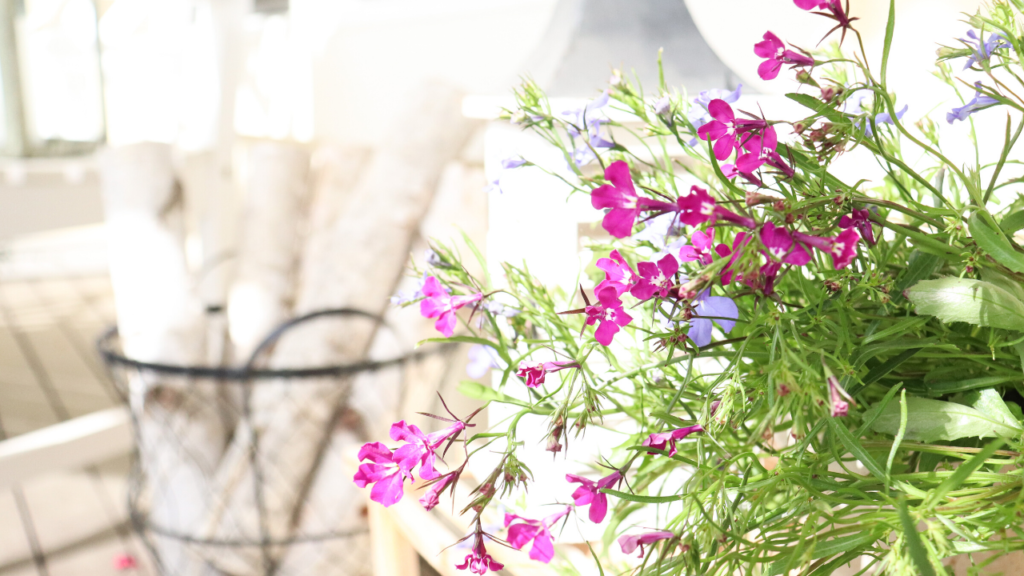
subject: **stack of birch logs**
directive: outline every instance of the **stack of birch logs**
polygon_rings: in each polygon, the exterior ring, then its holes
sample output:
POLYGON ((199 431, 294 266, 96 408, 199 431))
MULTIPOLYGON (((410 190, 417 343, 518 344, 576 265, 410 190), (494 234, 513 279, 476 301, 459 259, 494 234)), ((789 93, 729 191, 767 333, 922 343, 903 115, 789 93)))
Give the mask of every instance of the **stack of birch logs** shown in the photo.
MULTIPOLYGON (((464 150, 474 125, 461 115, 461 95, 447 85, 423 85, 375 150, 316 149, 290 142, 246 143, 247 166, 236 256, 230 259, 231 277, 224 306, 201 299, 196 270, 189 270, 183 228, 189 195, 178 183, 170 145, 136 144, 107 150, 101 167, 108 224, 111 268, 122 346, 127 357, 143 361, 196 367, 218 357, 233 367, 243 364, 265 336, 286 319, 319 310, 350 307, 381 316, 403 276, 410 253, 423 245, 423 228, 438 228, 447 217, 444 194, 435 194, 446 166, 464 150)), ((148 535, 164 573, 178 575, 306 574, 355 576, 369 573, 364 492, 356 488, 341 453, 354 452, 371 436, 378 440, 399 408, 399 369, 340 378, 266 380, 244 388, 243 383, 168 376, 142 371, 128 381, 129 402, 137 427, 145 509, 155 530, 148 535), (329 533, 352 533, 351 537, 321 540, 314 536, 329 533), (257 481, 263 498, 255 499, 257 481)), ((284 335, 260 363, 263 368, 280 369, 347 364, 370 357, 399 355, 426 334, 422 323, 392 333, 365 319, 325 319, 307 323, 284 335)), ((445 371, 444 360, 433 359, 412 370, 445 371)), ((418 386, 406 367, 405 382, 418 386)), ((434 393, 410 390, 419 397, 434 393)))

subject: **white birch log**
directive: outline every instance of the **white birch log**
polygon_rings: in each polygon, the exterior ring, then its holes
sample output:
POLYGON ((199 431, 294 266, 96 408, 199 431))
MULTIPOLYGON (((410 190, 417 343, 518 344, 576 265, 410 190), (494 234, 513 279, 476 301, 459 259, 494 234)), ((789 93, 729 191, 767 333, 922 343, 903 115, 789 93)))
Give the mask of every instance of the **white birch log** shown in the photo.
MULTIPOLYGON (((172 170, 170 146, 144 142, 108 150, 101 161, 102 188, 106 214, 112 283, 123 349, 129 357, 144 361, 194 365, 203 361, 204 326, 202 308, 192 290, 183 250, 182 221, 182 198, 172 170)), ((129 393, 130 406, 138 425, 141 463, 145 478, 150 521, 164 530, 194 536, 206 508, 211 478, 223 450, 224 431, 216 411, 212 387, 144 372, 132 378, 129 393)), ((217 573, 179 541, 152 534, 161 563, 169 573, 192 575, 217 573)))
POLYGON ((231 288, 228 301, 229 330, 236 362, 244 362, 267 334, 289 317, 294 301, 302 234, 309 203, 309 154, 302 145, 286 142, 264 141, 252 144, 248 152, 248 172, 236 276, 231 288))
MULTIPOLYGON (((448 86, 428 85, 417 91, 409 109, 397 117, 396 126, 367 166, 348 203, 331 228, 329 260, 302 267, 320 270, 316 282, 302 281, 296 313, 331 308, 350 307, 381 315, 402 272, 420 220, 426 211, 444 163, 457 154, 467 138, 471 122, 462 117, 460 95, 448 86)), ((327 439, 333 414, 349 392, 349 382, 326 378, 318 382, 280 382, 256 386, 253 398, 253 426, 259 438, 258 464, 262 472, 267 529, 271 538, 286 538, 292 531, 296 512, 327 439)), ((313 322, 277 345, 271 364, 276 367, 312 366, 352 362, 364 357, 376 328, 364 320, 313 322)), ((209 535, 257 534, 259 525, 247 446, 238 446, 248 435, 236 433, 236 439, 221 463, 216 488, 227 502, 226 508, 213 511, 207 525, 209 535)), ((260 566, 260 550, 244 547, 209 558, 225 572, 247 575, 260 566)))

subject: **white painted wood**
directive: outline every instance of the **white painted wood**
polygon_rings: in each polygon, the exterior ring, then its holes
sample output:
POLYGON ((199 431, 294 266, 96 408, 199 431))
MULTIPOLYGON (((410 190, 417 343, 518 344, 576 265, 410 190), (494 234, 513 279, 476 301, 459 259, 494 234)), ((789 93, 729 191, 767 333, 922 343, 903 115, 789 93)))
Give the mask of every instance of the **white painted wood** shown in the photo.
POLYGON ((118 407, 97 412, 14 437, 0 442, 0 490, 38 475, 79 468, 103 462, 130 452, 133 446, 130 417, 127 409, 118 407))

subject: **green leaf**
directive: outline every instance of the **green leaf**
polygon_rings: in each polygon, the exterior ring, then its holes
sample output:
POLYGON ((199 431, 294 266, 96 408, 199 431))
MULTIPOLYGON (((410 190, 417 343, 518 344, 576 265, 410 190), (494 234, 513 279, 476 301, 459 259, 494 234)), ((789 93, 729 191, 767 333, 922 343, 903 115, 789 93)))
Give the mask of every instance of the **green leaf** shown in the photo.
POLYGON ((903 533, 908 550, 912 560, 917 567, 918 573, 922 576, 935 576, 934 568, 929 560, 925 549, 917 529, 916 523, 910 516, 905 499, 900 498, 897 502, 897 506, 898 512, 903 529, 903 533))
POLYGON ((997 262, 1016 272, 1024 272, 1024 255, 1014 249, 1009 240, 998 230, 992 228, 976 213, 969 219, 968 224, 972 237, 981 249, 990 255, 997 262))
POLYGON ((923 385, 908 385, 908 388, 917 393, 923 393, 931 397, 937 397, 980 389, 1022 380, 1021 376, 989 376, 973 378, 964 378, 951 380, 927 382, 923 385))
POLYGON ((650 504, 660 504, 678 501, 682 499, 684 495, 658 496, 645 496, 632 494, 609 489, 602 489, 599 491, 608 494, 626 501, 650 504))
POLYGON ((832 432, 838 437, 847 450, 869 470, 875 477, 884 482, 886 476, 876 460, 869 454, 865 450, 845 426, 845 425, 834 418, 828 418, 827 423, 832 432))
MULTIPOLYGON (((889 10, 886 27, 881 65, 880 79, 882 87, 886 85, 886 80, 887 66, 892 44, 893 37, 896 18, 895 9, 895 0, 890 0, 889 10)), ((895 111, 890 112, 895 114, 895 111)))
POLYGON ((980 390, 975 390, 963 395, 962 399, 965 404, 994 419, 1009 427, 1019 429, 1021 428, 1021 424, 1007 406, 1007 405, 997 391, 993 387, 980 390))
POLYGON ((876 366, 872 367, 859 384, 855 384, 848 389, 849 394, 854 395, 867 386, 879 380, 908 359, 921 350, 921 348, 912 348, 905 351, 876 366))
POLYGON ((900 416, 900 424, 887 460, 886 469, 887 478, 891 476, 892 465, 899 448, 899 446, 905 436, 908 420, 908 411, 906 399, 906 389, 901 390, 901 397, 899 402, 900 416))
POLYGON ((1005 442, 1001 439, 997 439, 986 446, 979 452, 975 456, 964 462, 936 488, 930 492, 927 504, 932 505, 938 504, 951 491, 957 488, 966 481, 975 470, 985 463, 1005 442))
POLYGON ((1018 282, 1008 277, 997 271, 990 268, 982 268, 980 272, 982 280, 995 285, 1005 290, 1013 295, 1024 303, 1024 287, 1018 282))
MULTIPOLYGON (((824 542, 816 543, 809 560, 815 560, 849 552, 853 550, 859 550, 873 543, 877 538, 875 534, 869 533, 860 533, 832 539, 824 542)), ((792 560, 792 553, 779 555, 786 557, 775 560, 766 571, 765 576, 779 576, 785 573, 790 568, 789 564, 792 560)))
POLYGON ((1000 224, 1000 228, 1006 235, 1011 235, 1019 230, 1024 229, 1024 210, 1022 210, 1009 215, 1008 215, 1001 220, 1000 224))
POLYGON ((918 314, 935 316, 944 322, 965 322, 976 325, 1015 330, 1024 329, 1024 304, 1010 293, 994 284, 978 280, 947 277, 935 280, 921 281, 906 291, 907 298, 913 303, 918 314))
POLYGON ((897 285, 897 294, 893 300, 898 301, 903 298, 903 292, 920 281, 930 278, 940 266, 942 258, 933 254, 923 252, 919 250, 914 250, 910 255, 908 261, 908 266, 905 273, 897 285))
MULTIPOLYGON (((1019 434, 1019 430, 1004 423, 1001 419, 993 417, 966 405, 926 398, 912 397, 907 399, 907 421, 905 439, 929 443, 939 440, 949 441, 967 437, 1009 437, 1019 434)), ((895 436, 899 432, 901 415, 899 406, 890 403, 879 412, 877 406, 867 411, 864 419, 873 419, 871 429, 877 432, 895 436)))

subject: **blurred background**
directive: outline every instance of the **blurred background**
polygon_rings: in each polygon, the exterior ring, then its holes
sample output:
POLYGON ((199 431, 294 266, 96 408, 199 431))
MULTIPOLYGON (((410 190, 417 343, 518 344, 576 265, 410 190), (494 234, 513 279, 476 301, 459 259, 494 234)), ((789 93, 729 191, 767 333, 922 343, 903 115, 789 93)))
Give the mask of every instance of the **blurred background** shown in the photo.
MULTIPOLYGON (((800 46, 813 47, 829 26, 783 0, 46 0, 0 0, 0 569, 0 575, 163 574, 366 574, 453 573, 451 558, 435 553, 463 535, 457 519, 400 505, 383 517, 364 506, 365 493, 350 486, 359 444, 385 437, 388 424, 402 417, 429 426, 415 411, 442 412, 435 390, 462 416, 477 406, 454 390, 463 379, 489 380, 489 362, 468 346, 434 349, 410 359, 415 342, 437 335, 416 311, 391 307, 390 296, 419 288, 406 269, 410 256, 422 268, 430 236, 449 243, 470 261, 469 242, 496 261, 527 261, 542 279, 572 287, 582 237, 593 232, 594 210, 565 203, 562 189, 537 175, 503 175, 500 164, 510 153, 557 164, 544 144, 497 116, 522 78, 532 78, 565 110, 578 108, 607 89, 613 70, 638 77, 655 99, 658 51, 663 48, 666 80, 680 94, 744 86, 741 107, 781 119, 798 113, 782 95, 796 84, 758 80, 752 46, 767 29, 800 46), (272 371, 399 357, 407 361, 376 372, 286 377, 272 371), (386 318, 387 326, 346 316, 316 317, 263 347, 262 340, 290 317, 346 308, 386 318), (267 372, 260 384, 234 371, 249 361, 267 372), (546 206, 550 222, 536 220, 546 206)), ((969 29, 960 19, 981 4, 971 0, 901 0, 890 79, 915 118, 947 103, 930 72, 939 42, 950 46, 969 29)), ((850 0, 868 47, 881 47, 887 0, 850 0)))

